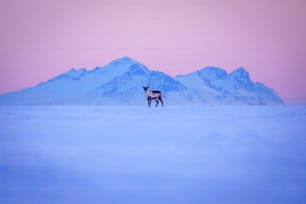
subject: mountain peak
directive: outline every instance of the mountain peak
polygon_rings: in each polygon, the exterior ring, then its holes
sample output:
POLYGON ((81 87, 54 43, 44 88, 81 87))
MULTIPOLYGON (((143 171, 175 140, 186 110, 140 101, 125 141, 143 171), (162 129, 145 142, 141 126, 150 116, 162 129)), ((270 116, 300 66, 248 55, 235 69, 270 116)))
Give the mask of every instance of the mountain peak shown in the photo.
POLYGON ((104 67, 111 67, 111 69, 127 69, 126 71, 132 66, 136 64, 141 65, 142 65, 142 64, 133 59, 129 57, 125 56, 126 57, 119 58, 112 61, 107 65, 104 67))
POLYGON ((214 67, 206 67, 198 71, 199 75, 203 78, 215 79, 222 78, 227 76, 227 72, 224 70, 220 68, 214 67))
POLYGON ((126 64, 130 64, 139 63, 137 61, 127 56, 126 56, 116 59, 110 63, 115 63, 126 64))
POLYGON ((230 72, 230 76, 234 77, 235 78, 239 78, 250 79, 249 73, 242 67, 239 67, 231 73, 230 72))
POLYGON ((111 68, 114 69, 121 70, 121 71, 125 70, 125 72, 131 72, 135 73, 138 72, 142 72, 146 73, 149 72, 148 68, 146 67, 141 63, 127 56, 121 58, 119 58, 113 61, 109 64, 109 67, 113 67, 111 68))
POLYGON ((67 78, 75 80, 77 80, 85 75, 87 72, 86 68, 82 68, 78 70, 74 68, 71 68, 71 69, 64 73, 60 74, 54 78, 49 80, 50 81, 56 80, 59 79, 67 78))
POLYGON ((72 68, 66 72, 67 75, 71 74, 72 75, 79 73, 87 72, 86 68, 82 68, 77 70, 78 69, 72 68))

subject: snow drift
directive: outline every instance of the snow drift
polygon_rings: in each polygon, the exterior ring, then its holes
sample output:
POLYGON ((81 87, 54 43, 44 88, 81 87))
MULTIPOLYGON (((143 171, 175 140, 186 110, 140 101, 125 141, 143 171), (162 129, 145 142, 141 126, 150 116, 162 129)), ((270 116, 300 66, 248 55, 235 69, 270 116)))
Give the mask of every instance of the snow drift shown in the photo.
POLYGON ((132 106, 56 106, 0 106, 0 203, 10 204, 23 203, 39 204, 43 203, 76 204, 201 204, 249 204, 253 203, 268 204, 306 204, 306 106, 219 106, 203 105, 199 107, 193 106, 167 106, 162 109, 132 106))

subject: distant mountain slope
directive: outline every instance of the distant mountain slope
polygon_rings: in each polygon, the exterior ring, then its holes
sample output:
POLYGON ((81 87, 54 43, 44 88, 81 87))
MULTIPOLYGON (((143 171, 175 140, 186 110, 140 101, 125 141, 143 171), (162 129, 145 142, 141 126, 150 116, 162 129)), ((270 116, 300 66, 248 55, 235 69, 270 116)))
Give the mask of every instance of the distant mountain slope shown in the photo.
POLYGON ((265 86, 261 83, 255 83, 251 81, 249 74, 245 69, 241 67, 229 74, 224 70, 220 68, 212 67, 207 67, 195 72, 175 77, 175 79, 191 89, 201 98, 208 103, 229 104, 262 104, 260 105, 269 104, 282 104, 283 102, 277 95, 273 90, 265 86))
POLYGON ((184 75, 178 76, 174 78, 161 72, 151 71, 144 65, 128 57, 124 57, 116 60, 103 67, 97 67, 89 72, 85 69, 76 70, 72 69, 34 87, 28 88, 18 91, 0 95, 0 104, 5 105, 33 105, 37 104, 41 105, 54 104, 90 104, 113 105, 146 105, 146 100, 142 86, 150 85, 150 88, 161 90, 165 101, 165 105, 170 104, 180 105, 185 104, 201 104, 205 103, 214 104, 282 104, 282 100, 278 97, 272 89, 266 87, 260 83, 254 83, 250 80, 249 75, 242 67, 229 74, 226 73, 223 69, 210 67, 184 75))

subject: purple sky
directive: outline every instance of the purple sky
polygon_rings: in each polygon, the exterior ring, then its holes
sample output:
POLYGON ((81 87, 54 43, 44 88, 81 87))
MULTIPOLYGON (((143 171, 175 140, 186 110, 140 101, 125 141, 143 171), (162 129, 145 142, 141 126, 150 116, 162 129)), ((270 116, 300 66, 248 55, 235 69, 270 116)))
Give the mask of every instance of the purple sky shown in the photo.
POLYGON ((161 0, 63 0, 0 0, 0 93, 8 92, 35 85, 69 69, 73 67, 78 68, 84 67, 91 69, 98 65, 104 65, 114 59, 126 56, 132 57, 152 69, 162 71, 173 76, 197 70, 209 65, 221 67, 230 72, 240 65, 244 67, 250 72, 252 80, 261 82, 275 89, 282 98, 297 97, 306 97, 306 0, 300 0, 161 0))

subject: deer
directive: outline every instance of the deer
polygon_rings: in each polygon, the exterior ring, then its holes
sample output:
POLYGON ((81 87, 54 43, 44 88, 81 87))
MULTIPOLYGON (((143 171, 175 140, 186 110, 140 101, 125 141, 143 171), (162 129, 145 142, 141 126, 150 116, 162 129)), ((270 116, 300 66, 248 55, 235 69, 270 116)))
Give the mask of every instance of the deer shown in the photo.
POLYGON ((156 106, 157 108, 159 101, 158 103, 158 99, 161 103, 163 108, 162 92, 158 90, 150 90, 148 86, 144 86, 143 88, 146 95, 147 96, 148 106, 149 107, 151 106, 151 102, 153 98, 156 102, 156 106))

